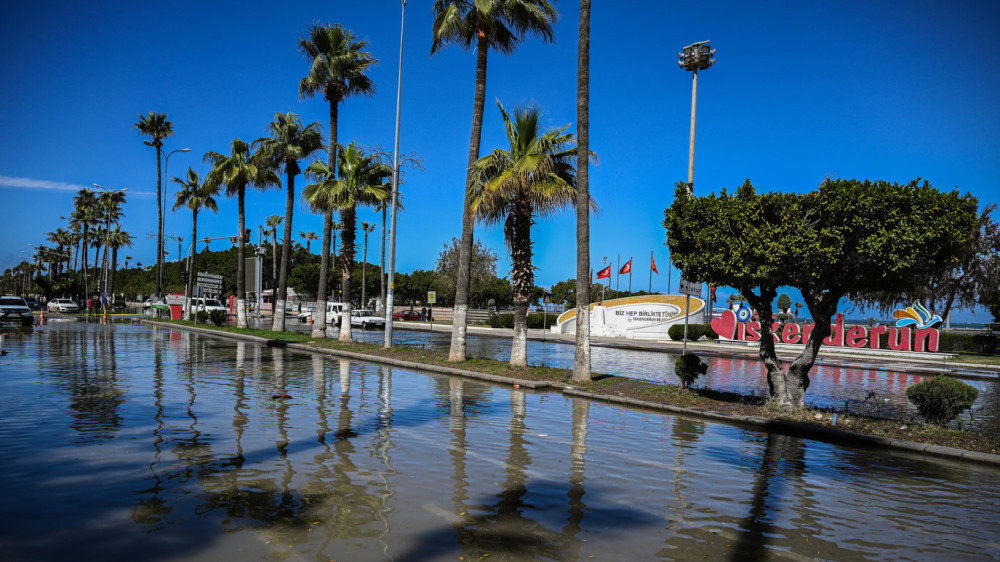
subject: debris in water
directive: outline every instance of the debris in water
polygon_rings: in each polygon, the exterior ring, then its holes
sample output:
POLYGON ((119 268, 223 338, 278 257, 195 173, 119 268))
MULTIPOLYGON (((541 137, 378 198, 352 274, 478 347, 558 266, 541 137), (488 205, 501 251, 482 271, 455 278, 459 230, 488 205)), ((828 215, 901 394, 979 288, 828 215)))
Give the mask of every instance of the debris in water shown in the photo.
POLYGON ((272 399, 290 399, 291 397, 290 395, 286 394, 274 394, 273 396, 272 394, 272 399))

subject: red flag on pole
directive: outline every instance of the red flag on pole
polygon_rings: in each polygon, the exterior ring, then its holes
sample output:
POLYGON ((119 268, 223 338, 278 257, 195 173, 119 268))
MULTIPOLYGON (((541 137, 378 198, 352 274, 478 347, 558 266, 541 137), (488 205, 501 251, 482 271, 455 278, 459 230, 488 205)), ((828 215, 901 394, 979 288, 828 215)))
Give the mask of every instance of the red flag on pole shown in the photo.
POLYGON ((597 274, 597 279, 608 278, 610 280, 612 267, 609 265, 604 269, 600 270, 597 274))
POLYGON ((619 272, 619 274, 626 274, 631 273, 631 269, 632 259, 631 257, 630 260, 623 266, 619 272))
POLYGON ((654 260, 652 254, 651 255, 651 271, 654 273, 658 274, 658 271, 654 260))

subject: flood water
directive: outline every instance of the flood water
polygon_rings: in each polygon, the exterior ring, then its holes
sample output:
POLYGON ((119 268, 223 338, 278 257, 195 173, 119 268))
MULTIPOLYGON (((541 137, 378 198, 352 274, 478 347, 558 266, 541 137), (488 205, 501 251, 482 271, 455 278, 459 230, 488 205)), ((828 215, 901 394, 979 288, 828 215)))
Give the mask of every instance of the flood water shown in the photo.
POLYGON ((1000 469, 843 446, 565 397, 559 393, 530 391, 192 334, 161 327, 73 322, 5 335, 0 363, 0 469, 5 523, 0 529, 0 552, 4 560, 74 559, 91 560, 639 560, 664 559, 977 560, 1000 557, 1000 469))

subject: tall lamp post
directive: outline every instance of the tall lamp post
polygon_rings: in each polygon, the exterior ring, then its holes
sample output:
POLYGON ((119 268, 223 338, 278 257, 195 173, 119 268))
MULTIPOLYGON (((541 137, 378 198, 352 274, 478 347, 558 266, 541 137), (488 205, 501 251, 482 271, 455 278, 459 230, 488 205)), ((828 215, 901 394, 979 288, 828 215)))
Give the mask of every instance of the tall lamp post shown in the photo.
POLYGON ((692 71, 693 75, 689 155, 688 174, 687 182, 689 191, 693 191, 695 143, 695 132, 698 71, 709 68, 715 61, 714 57, 716 50, 711 48, 708 41, 702 41, 684 47, 682 52, 678 53, 679 58, 678 65, 683 70, 692 71))
POLYGON ((399 151, 400 123, 402 63, 406 0, 402 0, 400 47, 397 94, 395 133, 393 164, 391 215, 390 246, 387 266, 388 268, 385 327, 384 342, 384 348, 390 348, 392 344, 392 324, 393 320, 395 249, 399 178, 399 165, 398 161, 399 151))
MULTIPOLYGON (((164 259, 163 252, 163 239, 162 236, 158 241, 157 255, 160 266, 157 273, 158 285, 162 289, 162 272, 164 259)), ((164 160, 164 187, 169 180, 168 169, 169 157, 173 154, 179 152, 189 152, 191 148, 183 148, 171 151, 167 154, 164 160)), ((159 225, 158 223, 159 232, 162 233, 164 228, 163 218, 165 213, 166 188, 161 199, 159 211, 159 225)), ((161 299, 163 295, 158 295, 161 299)))

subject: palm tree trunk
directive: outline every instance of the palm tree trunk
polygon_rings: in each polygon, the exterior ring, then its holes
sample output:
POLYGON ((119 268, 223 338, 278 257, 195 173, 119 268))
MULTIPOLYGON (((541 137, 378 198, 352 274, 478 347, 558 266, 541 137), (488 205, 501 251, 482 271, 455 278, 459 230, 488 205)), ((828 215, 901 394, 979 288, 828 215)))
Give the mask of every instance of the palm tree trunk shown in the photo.
POLYGON ((383 307, 387 304, 386 284, 385 257, 386 231, 387 205, 383 203, 382 208, 381 248, 380 269, 380 296, 383 307))
MULTIPOLYGON (((191 250, 189 254, 187 266, 188 270, 188 277, 186 291, 188 299, 185 305, 185 311, 184 316, 185 320, 190 320, 191 316, 191 302, 194 298, 193 291, 193 282, 195 275, 195 271, 194 267, 195 263, 193 250, 196 246, 196 242, 192 242, 191 250)), ((193 216, 192 221, 192 241, 197 241, 197 220, 198 210, 193 208, 192 212, 193 216)))
POLYGON ((245 303, 246 296, 245 273, 245 242, 244 238, 245 228, 245 188, 241 187, 238 192, 238 231, 239 235, 238 250, 237 278, 236 282, 237 290, 236 300, 237 304, 237 328, 247 328, 248 326, 245 303))
POLYGON ((530 233, 531 221, 531 207, 526 197, 521 195, 511 216, 511 255, 512 263, 511 284, 513 293, 514 317, 514 325, 510 364, 515 367, 527 365, 526 345, 527 339, 527 316, 531 292, 533 285, 532 254, 530 233))
POLYGON ((117 255, 118 247, 113 247, 112 252, 111 267, 109 281, 109 294, 113 295, 114 291, 117 266, 117 255))
POLYGON ((164 240, 163 235, 163 218, 161 164, 161 150, 160 146, 156 146, 157 166, 157 202, 158 228, 156 256, 157 256, 156 281, 155 280, 156 294, 158 297, 162 297, 162 288, 161 284, 162 276, 164 240))
POLYGON ((285 313, 287 294, 287 288, 291 246, 293 209, 295 198, 294 173, 288 168, 293 165, 289 162, 286 166, 287 178, 287 190, 285 224, 282 249, 282 257, 280 267, 280 274, 278 286, 278 297, 275 304, 275 310, 272 322, 272 331, 285 331, 285 313))
POLYGON ((341 211, 341 232, 342 258, 341 262, 342 282, 342 292, 343 310, 341 322, 340 342, 353 342, 351 327, 350 314, 352 308, 351 297, 351 279, 355 253, 354 238, 356 227, 356 211, 353 207, 341 211))
POLYGON ((272 302, 276 297, 277 283, 279 278, 278 269, 278 252, 276 240, 276 225, 271 226, 272 242, 272 302))
POLYGON ((332 226, 332 208, 324 210, 323 225, 323 239, 321 245, 321 264, 316 304, 316 308, 312 316, 313 321, 312 338, 326 338, 326 316, 328 284, 328 273, 330 265, 330 242, 332 226))
POLYGON ((485 98, 488 44, 485 36, 481 35, 478 39, 473 121, 471 135, 464 195, 462 228, 456 286, 451 344, 449 352, 449 361, 457 362, 466 360, 466 342, 468 303, 471 272, 471 257, 473 246, 474 219, 470 207, 470 190, 473 180, 473 166, 479 155, 485 98))
POLYGON ((576 324, 574 368, 572 378, 574 382, 591 382, 590 325, 590 296, 589 221, 589 85, 590 0, 580 0, 580 15, 578 49, 577 140, 577 261, 576 284, 576 324))

